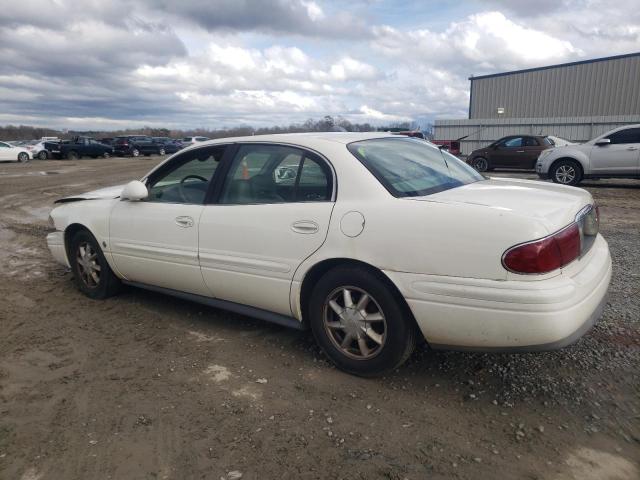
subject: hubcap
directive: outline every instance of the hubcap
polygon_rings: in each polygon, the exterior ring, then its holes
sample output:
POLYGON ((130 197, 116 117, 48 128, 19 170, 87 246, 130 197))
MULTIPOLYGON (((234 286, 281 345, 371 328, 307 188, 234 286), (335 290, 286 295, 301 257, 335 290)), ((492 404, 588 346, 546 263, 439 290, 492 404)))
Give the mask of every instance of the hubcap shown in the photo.
POLYGON ((81 279, 86 286, 90 288, 94 288, 97 287, 100 281, 100 274, 101 268, 97 261, 97 253, 88 242, 82 242, 78 248, 76 259, 79 273, 81 279))
POLYGON ((556 171, 556 178, 558 182, 564 184, 571 183, 574 179, 576 175, 576 172, 573 166, 567 165, 561 165, 556 171))
POLYGON ((363 360, 375 357, 382 349, 386 340, 386 321, 382 309, 372 296, 360 288, 349 286, 336 288, 326 299, 323 316, 325 329, 333 344, 345 355, 356 360, 363 360))
POLYGON ((487 164, 486 160, 482 159, 477 159, 479 160, 476 160, 475 166, 478 171, 485 171, 487 168, 487 164))
POLYGON ((135 148, 132 152, 132 154, 135 158, 136 157, 139 155, 139 151, 136 149, 135 148))

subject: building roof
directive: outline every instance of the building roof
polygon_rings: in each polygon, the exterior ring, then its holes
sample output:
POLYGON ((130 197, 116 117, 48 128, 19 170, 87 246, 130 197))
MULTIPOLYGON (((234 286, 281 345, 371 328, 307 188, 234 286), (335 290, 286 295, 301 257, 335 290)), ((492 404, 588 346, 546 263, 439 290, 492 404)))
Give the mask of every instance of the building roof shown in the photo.
POLYGON ((476 80, 497 77, 545 70, 549 69, 573 66, 600 62, 605 61, 622 59, 632 57, 636 57, 640 56, 640 52, 634 52, 634 53, 612 56, 566 63, 532 68, 512 71, 499 73, 468 77, 470 81, 476 80))

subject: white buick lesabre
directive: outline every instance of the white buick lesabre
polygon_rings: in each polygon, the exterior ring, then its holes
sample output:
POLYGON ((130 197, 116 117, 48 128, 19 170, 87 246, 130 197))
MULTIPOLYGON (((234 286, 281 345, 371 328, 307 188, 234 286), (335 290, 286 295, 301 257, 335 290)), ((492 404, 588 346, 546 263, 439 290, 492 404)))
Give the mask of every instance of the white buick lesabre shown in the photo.
POLYGON ((378 133, 308 133, 223 139, 201 143, 175 154, 138 182, 60 200, 50 217, 56 231, 46 238, 54 258, 71 268, 79 290, 97 300, 113 295, 123 283, 169 294, 300 329, 310 327, 319 345, 337 366, 356 375, 373 375, 402 364, 412 352, 420 332, 432 348, 492 351, 534 351, 560 348, 577 340, 600 317, 611 275, 611 261, 606 241, 598 233, 598 211, 589 192, 577 188, 525 180, 485 178, 463 162, 423 140, 378 133))

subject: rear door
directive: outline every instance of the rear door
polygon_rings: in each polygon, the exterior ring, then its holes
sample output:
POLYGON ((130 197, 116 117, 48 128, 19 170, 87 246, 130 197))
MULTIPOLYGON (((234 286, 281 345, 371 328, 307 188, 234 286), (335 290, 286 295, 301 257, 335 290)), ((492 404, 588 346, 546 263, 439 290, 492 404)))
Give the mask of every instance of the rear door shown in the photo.
POLYGON ((534 170, 537 159, 541 152, 546 148, 548 144, 543 144, 544 140, 539 137, 534 137, 528 136, 524 138, 524 152, 521 156, 519 161, 518 168, 529 169, 534 170))
POLYGON ((199 255, 203 278, 212 295, 217 298, 291 316, 289 296, 294 272, 299 265, 322 245, 325 240, 334 203, 335 182, 332 168, 327 161, 308 151, 288 146, 269 144, 241 144, 227 167, 215 202, 205 206, 200 220, 199 239, 199 255))
POLYGON ((627 128, 629 129, 620 130, 606 137, 610 139, 611 143, 602 145, 594 145, 591 150, 590 159, 590 169, 592 174, 631 175, 635 175, 640 173, 640 128, 627 128))

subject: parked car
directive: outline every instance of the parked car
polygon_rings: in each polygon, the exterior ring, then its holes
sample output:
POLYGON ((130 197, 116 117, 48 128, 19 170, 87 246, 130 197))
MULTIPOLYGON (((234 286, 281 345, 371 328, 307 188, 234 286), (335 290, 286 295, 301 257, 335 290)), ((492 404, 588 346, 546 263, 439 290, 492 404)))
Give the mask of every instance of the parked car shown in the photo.
POLYGON ((137 157, 141 155, 148 156, 152 154, 165 155, 165 148, 163 144, 156 142, 149 136, 137 135, 131 136, 120 136, 116 137, 113 144, 114 152, 116 155, 137 157))
POLYGON ((104 137, 99 140, 100 142, 106 145, 112 146, 114 142, 115 139, 112 137, 104 137))
POLYGON ((492 170, 496 168, 521 169, 534 170, 538 156, 543 150, 551 148, 553 146, 546 136, 518 135, 502 137, 488 146, 474 151, 467 158, 467 163, 471 165, 477 170, 482 172, 492 170))
POLYGON ((432 348, 495 351, 536 351, 560 348, 575 341, 591 327, 602 311, 611 275, 611 260, 606 242, 598 232, 598 214, 592 196, 585 190, 520 179, 487 179, 459 159, 422 140, 376 132, 287 134, 220 139, 185 149, 164 162, 138 181, 65 199, 50 213, 54 232, 46 237, 54 259, 71 268, 79 291, 97 300, 115 294, 123 283, 242 313, 299 329, 310 328, 320 346, 337 366, 356 375, 375 375, 404 363, 422 334, 432 348), (296 169, 295 180, 286 172, 296 169))
POLYGON ((30 150, 34 159, 37 158, 41 160, 45 160, 49 158, 49 151, 47 150, 45 145, 46 141, 40 140, 34 140, 25 145, 24 143, 24 147, 30 150))
POLYGON ((175 153, 185 147, 180 140, 174 139, 167 137, 152 137, 155 142, 163 145, 165 150, 165 154, 171 154, 175 153))
POLYGON ((32 153, 26 148, 22 146, 15 146, 10 144, 6 142, 0 142, 0 161, 11 161, 26 162, 32 159, 33 157, 32 153))
POLYGON ((555 148, 541 153, 536 164, 536 171, 542 179, 551 178, 553 182, 568 185, 577 185, 585 178, 640 178, 640 123, 614 129, 583 144, 575 144, 555 148))
POLYGON ((208 137, 200 136, 190 136, 188 137, 184 137, 181 141, 182 144, 186 146, 195 144, 210 140, 208 137))
POLYGON ((113 154, 113 148, 97 141, 90 137, 77 136, 68 141, 48 141, 43 143, 49 154, 56 158, 69 159, 73 160, 82 158, 84 155, 92 158, 103 157, 107 158, 113 154))
POLYGON ((438 146, 443 149, 456 156, 461 154, 460 141, 454 140, 432 140, 431 143, 438 146))
POLYGON ((561 137, 559 137, 550 135, 546 137, 551 141, 551 142, 554 147, 564 146, 569 145, 575 145, 576 143, 561 137))

